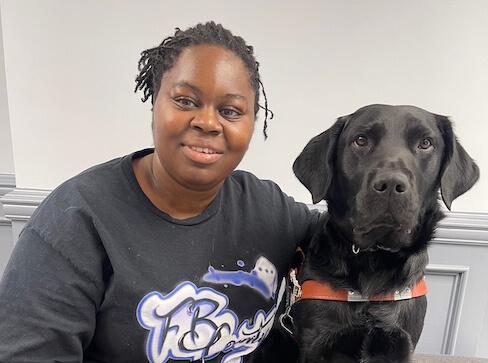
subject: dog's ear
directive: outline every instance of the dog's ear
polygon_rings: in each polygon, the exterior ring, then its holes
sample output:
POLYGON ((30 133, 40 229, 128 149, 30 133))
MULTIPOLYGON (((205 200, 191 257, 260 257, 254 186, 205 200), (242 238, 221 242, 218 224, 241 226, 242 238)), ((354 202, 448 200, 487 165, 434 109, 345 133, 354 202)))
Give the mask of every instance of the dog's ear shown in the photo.
POLYGON ((338 138, 341 133, 349 116, 345 116, 338 119, 332 127, 311 139, 293 163, 293 171, 302 184, 309 190, 312 196, 312 200, 314 204, 325 198, 331 183, 334 166, 335 151, 338 138))
POLYGON ((440 173, 441 177, 440 183, 442 199, 449 210, 451 209, 451 205, 453 200, 467 191, 476 183, 480 175, 479 169, 475 162, 468 154, 458 141, 453 131, 451 121, 445 116, 436 115, 437 123, 443 137, 445 145, 445 149, 440 173))

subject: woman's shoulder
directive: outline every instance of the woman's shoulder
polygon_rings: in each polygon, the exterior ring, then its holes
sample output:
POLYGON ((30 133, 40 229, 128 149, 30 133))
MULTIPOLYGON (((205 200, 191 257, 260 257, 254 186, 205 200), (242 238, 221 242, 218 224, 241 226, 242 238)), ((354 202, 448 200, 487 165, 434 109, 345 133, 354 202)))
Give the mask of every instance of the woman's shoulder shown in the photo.
POLYGON ((262 179, 250 172, 239 170, 232 173, 227 182, 227 190, 231 190, 231 193, 238 194, 241 200, 257 201, 261 204, 264 203, 279 208, 285 205, 293 205, 297 204, 294 199, 281 190, 278 184, 271 180, 266 179, 262 179))
POLYGON ((90 167, 65 181, 53 190, 49 197, 60 199, 75 199, 80 196, 86 199, 93 198, 98 199, 100 195, 108 193, 115 193, 123 187, 127 188, 128 185, 135 181, 135 177, 132 168, 132 160, 140 154, 145 153, 152 152, 152 149, 145 149, 123 156, 114 158, 90 167))
POLYGON ((249 172, 245 171, 234 171, 230 176, 227 190, 232 190, 228 195, 234 195, 234 198, 228 198, 239 204, 239 210, 244 211, 251 211, 251 215, 255 216, 256 220, 266 220, 269 222, 271 216, 275 219, 282 221, 289 221, 287 225, 293 227, 297 241, 301 241, 304 235, 309 235, 316 225, 320 214, 319 210, 313 210, 305 203, 296 201, 294 198, 282 191, 278 184, 271 180, 261 179, 249 172))
POLYGON ((264 187, 275 189, 281 191, 280 187, 274 181, 266 179, 262 179, 258 177, 252 173, 248 171, 240 170, 235 170, 228 179, 234 184, 238 184, 243 186, 264 187))
POLYGON ((54 199, 59 202, 64 201, 68 203, 72 202, 81 197, 87 198, 102 193, 105 189, 110 189, 110 185, 114 183, 120 174, 122 158, 118 158, 93 166, 66 180, 55 188, 46 199, 46 202, 54 199))
POLYGON ((62 211, 69 209, 81 210, 87 209, 98 203, 105 203, 119 197, 128 192, 131 188, 131 181, 129 177, 132 163, 132 158, 134 153, 124 156, 118 157, 91 167, 85 170, 63 182, 52 191, 43 201, 38 207, 31 219, 35 219, 40 213, 44 218, 50 216, 53 218, 59 218, 59 214, 65 215, 62 211))

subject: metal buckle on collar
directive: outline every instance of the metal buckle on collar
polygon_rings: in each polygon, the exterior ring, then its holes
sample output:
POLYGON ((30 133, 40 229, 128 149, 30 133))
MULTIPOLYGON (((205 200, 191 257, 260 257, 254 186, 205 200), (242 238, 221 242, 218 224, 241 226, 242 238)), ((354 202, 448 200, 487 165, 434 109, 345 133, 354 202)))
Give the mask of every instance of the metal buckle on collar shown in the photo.
POLYGON ((288 293, 287 300, 287 304, 284 313, 280 315, 279 320, 281 325, 290 335, 294 335, 293 330, 294 321, 291 314, 291 309, 294 303, 301 297, 302 293, 302 289, 298 281, 297 277, 298 269, 293 267, 289 272, 289 279, 291 284, 290 289, 288 293))
POLYGON ((280 315, 279 320, 281 326, 293 337, 293 328, 294 322, 293 318, 291 314, 291 309, 293 305, 297 300, 301 298, 302 294, 302 290, 301 286, 298 281, 297 277, 305 259, 304 251, 299 247, 298 247, 292 260, 291 266, 289 270, 288 276, 289 282, 287 287, 286 296, 286 302, 285 309, 284 313, 280 315))
POLYGON ((291 269, 289 274, 290 276, 290 280, 293 285, 292 288, 292 298, 291 305, 302 296, 302 289, 297 279, 297 269, 291 269))

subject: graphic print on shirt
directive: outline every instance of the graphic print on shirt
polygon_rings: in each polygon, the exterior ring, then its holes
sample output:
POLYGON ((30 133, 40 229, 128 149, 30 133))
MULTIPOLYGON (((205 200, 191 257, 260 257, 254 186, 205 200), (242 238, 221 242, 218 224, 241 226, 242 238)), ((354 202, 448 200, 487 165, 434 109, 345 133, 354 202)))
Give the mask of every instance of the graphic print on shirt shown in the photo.
POLYGON ((221 271, 214 269, 211 265, 209 268, 209 272, 203 277, 204 281, 222 284, 227 283, 237 286, 246 285, 257 290, 259 292, 264 296, 269 299, 274 297, 277 287, 277 272, 275 267, 266 257, 260 257, 257 261, 254 268, 251 272, 239 271, 221 271))
POLYGON ((149 331, 147 343, 147 356, 150 362, 164 363, 171 359, 191 361, 202 359, 209 360, 224 352, 221 363, 241 363, 244 356, 254 350, 267 335, 272 328, 275 315, 285 291, 286 283, 284 278, 277 293, 277 271, 274 265, 265 258, 261 256, 251 272, 237 271, 218 271, 211 267, 205 277, 207 281, 222 284, 247 285, 267 297, 278 295, 277 301, 268 311, 258 310, 252 319, 246 319, 240 322, 236 313, 228 308, 229 298, 224 294, 208 287, 198 287, 187 281, 180 284, 172 291, 165 295, 155 291, 148 294, 140 301, 137 310, 137 318, 140 325, 149 331))

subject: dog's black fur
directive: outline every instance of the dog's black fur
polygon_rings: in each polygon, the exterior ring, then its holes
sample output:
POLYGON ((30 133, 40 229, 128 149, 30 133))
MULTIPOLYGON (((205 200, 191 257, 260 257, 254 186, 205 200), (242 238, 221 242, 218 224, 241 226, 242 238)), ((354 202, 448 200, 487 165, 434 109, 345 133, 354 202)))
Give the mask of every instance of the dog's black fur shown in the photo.
MULTIPOLYGON (((427 246, 433 236, 437 223, 443 216, 438 200, 439 190, 445 204, 449 209, 453 200, 471 188, 479 177, 479 168, 456 139, 449 119, 412 106, 369 105, 350 115, 339 118, 331 128, 313 138, 306 146, 293 165, 295 174, 311 193, 313 202, 327 200, 328 214, 319 227, 306 253, 306 259, 298 280, 315 280, 328 282, 336 289, 357 290, 364 296, 391 294, 415 284, 423 278, 428 261, 427 246)), ((426 296, 390 302, 344 302, 306 299, 298 301, 293 307, 295 334, 300 350, 299 362, 409 362, 422 330, 427 303, 426 296)), ((272 343, 280 340, 281 333, 275 331, 259 354, 263 362, 293 362, 297 359, 290 354, 282 356, 280 347, 272 343)))

